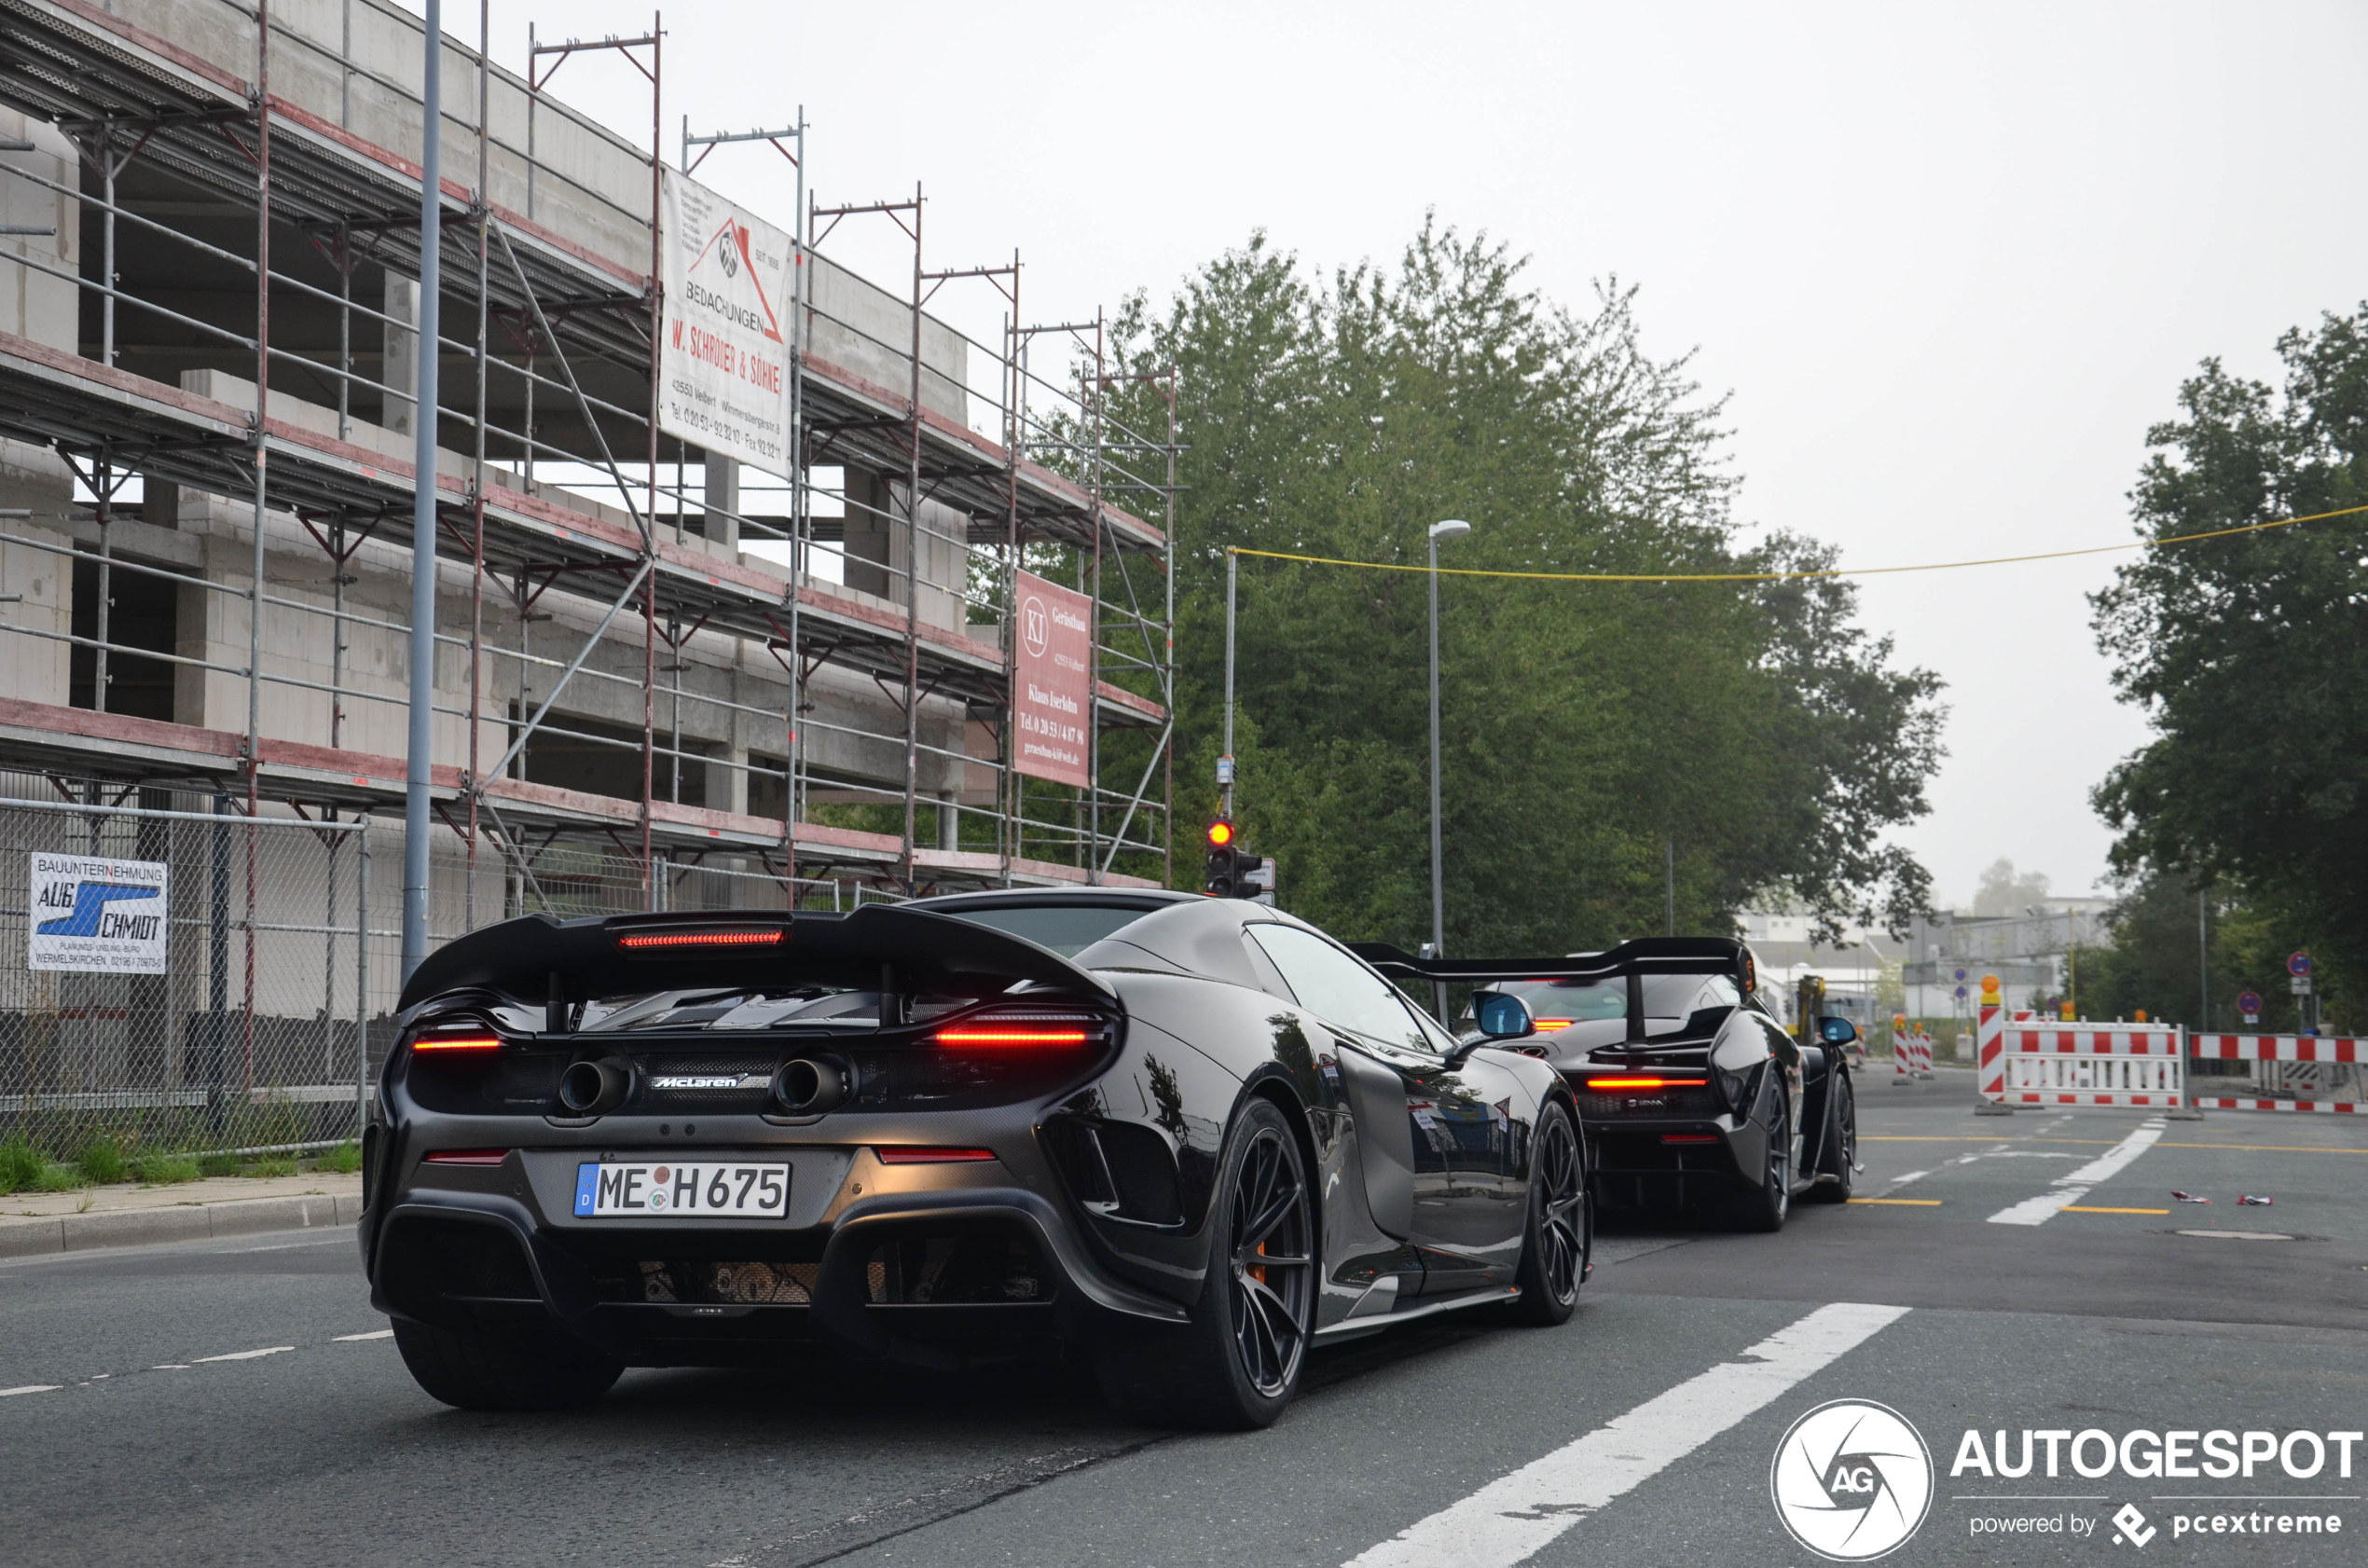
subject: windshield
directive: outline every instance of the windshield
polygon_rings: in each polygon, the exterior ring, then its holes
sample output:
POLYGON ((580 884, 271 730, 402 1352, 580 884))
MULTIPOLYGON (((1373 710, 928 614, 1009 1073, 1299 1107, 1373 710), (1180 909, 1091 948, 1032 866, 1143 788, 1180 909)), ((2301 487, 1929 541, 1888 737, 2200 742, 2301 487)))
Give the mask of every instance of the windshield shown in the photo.
MULTIPOLYGON (((1495 988, 1521 998, 1540 1022, 1579 1022, 1625 1019, 1627 1007, 1627 979, 1623 975, 1597 981, 1535 981, 1505 983, 1495 988)), ((1742 997, 1732 979, 1725 974, 1658 974, 1643 976, 1644 1010, 1647 1018, 1687 1019, 1706 1011, 1738 1006, 1742 997)))
POLYGON ((943 909, 940 913, 1026 939, 1066 957, 1072 957, 1084 949, 1153 912, 1146 908, 1051 903, 1039 905, 1004 905, 943 909))

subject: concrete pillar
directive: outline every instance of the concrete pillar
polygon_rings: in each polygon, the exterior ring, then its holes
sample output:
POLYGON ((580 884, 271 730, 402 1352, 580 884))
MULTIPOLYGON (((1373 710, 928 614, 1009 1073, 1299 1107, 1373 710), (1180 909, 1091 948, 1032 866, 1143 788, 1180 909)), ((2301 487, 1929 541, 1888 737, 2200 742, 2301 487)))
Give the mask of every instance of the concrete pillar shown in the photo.
POLYGON ((938 795, 939 848, 945 850, 959 849, 959 836, 958 805, 956 791, 947 791, 938 795))
POLYGON ((702 520, 702 532, 711 547, 709 551, 736 563, 738 557, 739 534, 738 516, 742 510, 739 463, 730 457, 709 452, 705 457, 704 494, 709 509, 702 520))
POLYGON ((416 408, 418 333, 420 286, 417 281, 388 273, 385 278, 384 312, 394 320, 382 324, 383 351, 380 378, 388 389, 379 423, 388 431, 407 436, 415 433, 412 420, 416 408))

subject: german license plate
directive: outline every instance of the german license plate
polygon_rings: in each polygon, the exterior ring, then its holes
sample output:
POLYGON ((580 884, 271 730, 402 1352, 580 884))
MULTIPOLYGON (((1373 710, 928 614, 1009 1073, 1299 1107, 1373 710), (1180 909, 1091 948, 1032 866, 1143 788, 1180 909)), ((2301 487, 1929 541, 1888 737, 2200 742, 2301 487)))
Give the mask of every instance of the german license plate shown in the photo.
POLYGON ((623 1218, 725 1217, 784 1218, 792 1167, 784 1162, 649 1161, 580 1163, 572 1213, 581 1217, 623 1218))

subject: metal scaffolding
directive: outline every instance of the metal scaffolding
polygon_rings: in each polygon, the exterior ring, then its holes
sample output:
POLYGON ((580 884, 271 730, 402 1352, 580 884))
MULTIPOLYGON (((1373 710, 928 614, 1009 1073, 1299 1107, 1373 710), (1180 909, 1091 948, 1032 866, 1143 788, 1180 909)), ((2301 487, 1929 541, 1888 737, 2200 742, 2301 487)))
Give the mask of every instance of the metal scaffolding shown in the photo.
POLYGON ((424 52, 419 21, 383 0, 349 0, 337 38, 221 0, 187 0, 251 54, 214 60, 139 23, 172 7, 0 0, 0 103, 68 137, 83 167, 72 180, 0 153, 0 180, 50 193, 100 243, 0 246, 0 259, 72 286, 75 346, 0 331, 0 434, 53 451, 87 496, 53 524, 0 518, 0 546, 41 554, 69 584, 92 576, 96 617, 0 616, 0 636, 65 645, 69 701, 0 699, 0 763, 67 776, 241 786, 249 810, 382 811, 401 795, 402 762, 354 744, 403 699, 349 655, 408 629, 349 591, 408 550, 415 481, 432 489, 439 538, 465 571, 466 616, 439 578, 436 817, 461 846, 460 925, 539 907, 576 911, 587 874, 610 903, 668 908, 697 865, 761 872, 793 903, 817 877, 910 894, 935 887, 1170 879, 1174 682, 1175 372, 1110 374, 1103 318, 1033 326, 1020 315, 1021 264, 929 269, 919 186, 910 200, 826 207, 810 196, 805 128, 682 136, 683 173, 723 144, 768 142, 796 166, 791 476, 777 511, 743 500, 739 470, 660 432, 662 36, 530 42, 524 78, 489 62, 483 5, 475 47, 442 42, 475 76, 473 112, 443 115, 443 142, 473 153, 474 184, 442 180, 436 236, 423 235, 419 162, 354 128, 419 97, 397 55, 357 57, 352 22, 411 30, 410 70, 424 52), (1090 787, 1027 778, 1015 764, 1012 593, 1021 569, 1072 577, 1094 602, 1090 787), (651 90, 650 141, 641 150, 550 96, 552 76, 590 49, 631 60, 651 90), (914 247, 906 323, 819 247, 859 213, 897 222, 914 247), (428 318, 412 291, 432 241, 445 282, 436 351, 464 367, 432 411, 418 408, 394 350, 428 318), (235 502, 253 518, 244 582, 174 530, 162 499, 180 492, 235 502), (957 280, 994 286, 1008 315, 996 342, 980 344, 927 311, 957 280), (109 608, 127 583, 180 615, 172 642, 109 608), (170 717, 110 711, 109 690, 131 670, 171 697, 170 717), (1165 404, 1165 428, 1139 433, 1113 414, 1113 394, 1142 381, 1165 404), (591 778, 613 761, 639 770, 630 794, 532 774, 540 752, 591 778), (410 420, 434 420, 438 471, 423 477, 392 437, 410 420), (325 595, 275 564, 292 537, 328 565, 325 595), (186 632, 244 607, 245 657, 186 632), (693 732, 783 734, 777 756, 688 733, 693 732), (221 724, 228 681, 244 685, 244 726, 221 724), (227 303, 237 278, 252 278, 251 319, 227 303), (584 168, 536 155, 546 133, 584 168), (325 660, 289 653, 323 629, 325 660), (480 899, 479 847, 501 880, 480 899), (646 212, 626 181, 647 167, 646 212), (274 54, 299 86, 275 92, 274 54))

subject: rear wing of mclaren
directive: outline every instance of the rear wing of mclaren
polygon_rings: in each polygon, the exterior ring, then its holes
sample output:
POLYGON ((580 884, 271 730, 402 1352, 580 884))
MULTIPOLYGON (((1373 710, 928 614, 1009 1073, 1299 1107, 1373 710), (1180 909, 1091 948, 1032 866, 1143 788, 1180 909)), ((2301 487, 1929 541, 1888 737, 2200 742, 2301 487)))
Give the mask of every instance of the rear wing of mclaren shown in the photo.
POLYGON ((1108 982, 1026 939, 953 916, 888 904, 870 904, 845 915, 716 912, 617 915, 563 921, 541 913, 503 922, 457 938, 427 956, 404 987, 399 1005, 405 1011, 434 997, 461 990, 484 990, 554 1008, 616 995, 731 985, 810 985, 877 991, 885 997, 904 997, 925 990, 998 991, 1026 981, 1108 1003, 1116 997, 1108 982))
POLYGON ((1747 997, 1757 989, 1756 959, 1742 941, 1721 938, 1666 937, 1634 939, 1603 952, 1567 955, 1558 958, 1421 959, 1385 942, 1350 943, 1351 950, 1380 972, 1390 978, 1485 986, 1495 982, 1541 981, 1601 982, 1624 977, 1627 982, 1627 1037, 1631 1043, 1647 1038, 1643 982, 1646 976, 1668 974, 1728 975, 1747 997))

